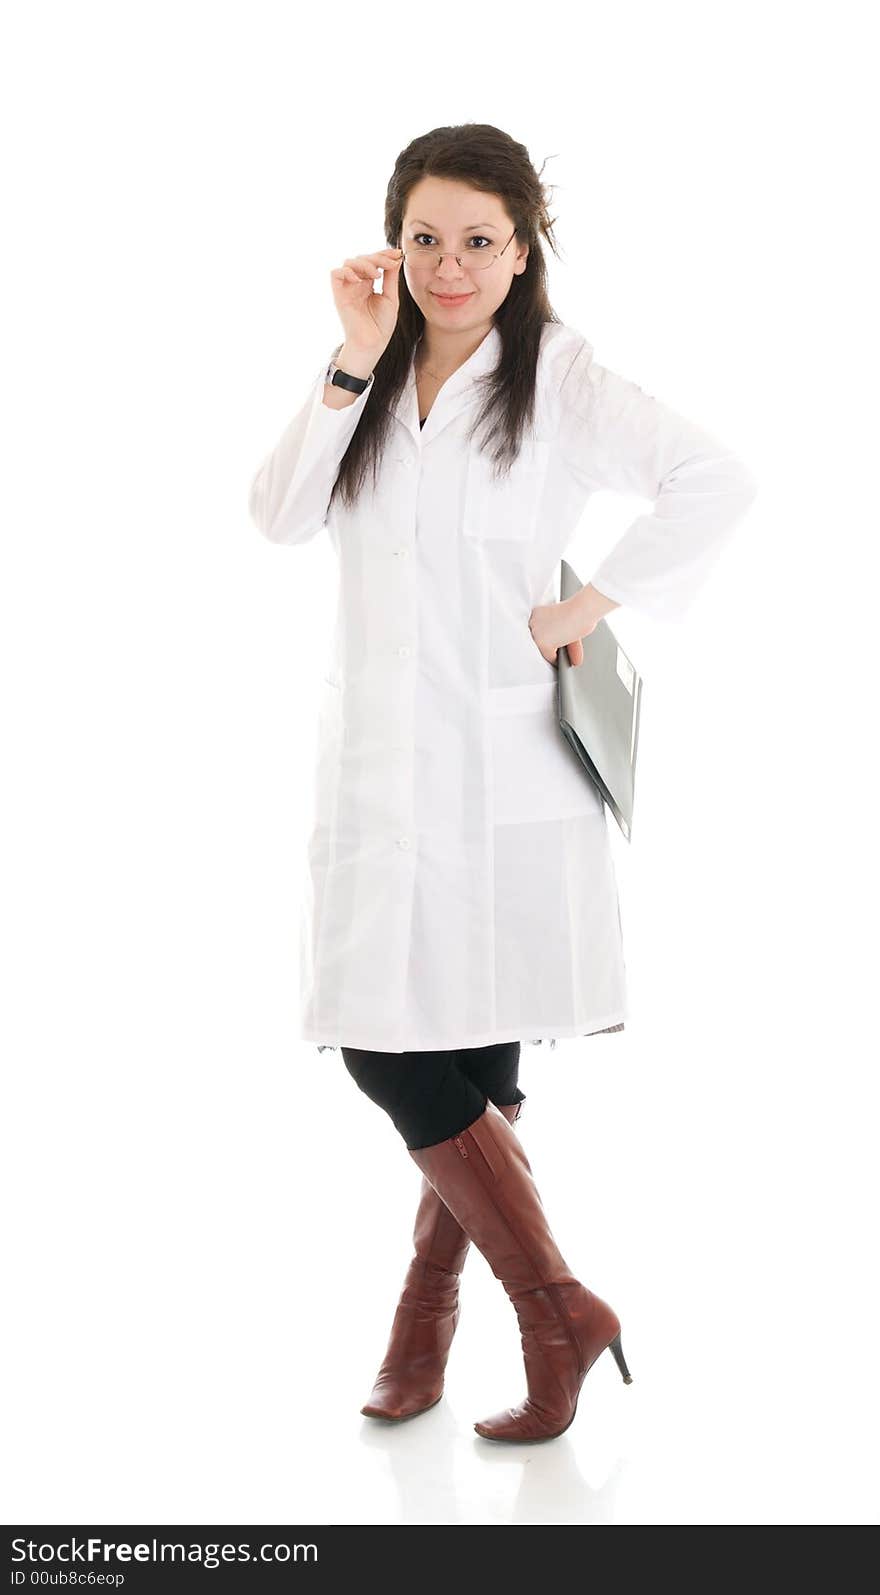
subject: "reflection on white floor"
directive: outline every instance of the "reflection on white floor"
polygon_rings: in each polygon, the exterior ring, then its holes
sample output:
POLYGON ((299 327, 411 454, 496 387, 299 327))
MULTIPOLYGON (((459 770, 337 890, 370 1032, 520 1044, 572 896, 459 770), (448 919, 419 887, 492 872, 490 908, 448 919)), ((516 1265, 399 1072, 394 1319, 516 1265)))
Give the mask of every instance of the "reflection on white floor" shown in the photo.
POLYGON ((343 1067, 279 1053, 243 1086, 238 1059, 219 1069, 205 1054, 186 1078, 175 1055, 155 1059, 132 1140, 112 1135, 113 1079, 93 1099, 109 1117, 84 1147, 66 1134, 82 1083, 54 1075, 46 1155, 72 1203, 30 1184, 29 1236, 43 1235, 52 1266, 29 1271, 23 1251, 14 1268, 28 1288, 7 1328, 10 1361, 26 1371, 8 1405, 14 1473, 2 1481, 10 1521, 294 1524, 589 1524, 866 1523, 876 1520, 871 1321, 877 1291, 859 1232, 874 1121, 853 1119, 846 1096, 808 1082, 789 1037, 766 1028, 749 1053, 741 1036, 714 1041, 708 1069, 703 1026, 684 1038, 671 1002, 664 1033, 615 1035, 536 1058, 532 1049, 520 1079, 528 1099, 519 1126, 555 1236, 572 1269, 616 1308, 633 1383, 625 1386, 607 1350, 586 1377, 574 1423, 560 1439, 528 1447, 491 1442, 475 1434, 473 1422, 526 1395, 517 1321, 506 1295, 476 1248, 467 1257, 445 1397, 432 1411, 398 1425, 360 1415, 382 1357, 407 1262, 421 1176, 387 1118, 357 1090, 343 1067), (844 1143, 851 1159, 828 1168, 822 1149, 844 1143), (654 1067, 658 1043, 668 1067, 654 1067))

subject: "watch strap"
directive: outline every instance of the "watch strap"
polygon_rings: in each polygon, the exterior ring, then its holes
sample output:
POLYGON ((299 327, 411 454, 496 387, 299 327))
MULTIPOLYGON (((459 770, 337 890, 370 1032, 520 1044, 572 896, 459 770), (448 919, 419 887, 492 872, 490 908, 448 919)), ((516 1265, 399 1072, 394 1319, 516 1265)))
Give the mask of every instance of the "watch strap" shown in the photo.
POLYGON ((339 368, 332 359, 328 367, 325 380, 327 384, 338 386, 358 394, 363 393, 373 380, 373 372, 366 378, 359 378, 339 368))

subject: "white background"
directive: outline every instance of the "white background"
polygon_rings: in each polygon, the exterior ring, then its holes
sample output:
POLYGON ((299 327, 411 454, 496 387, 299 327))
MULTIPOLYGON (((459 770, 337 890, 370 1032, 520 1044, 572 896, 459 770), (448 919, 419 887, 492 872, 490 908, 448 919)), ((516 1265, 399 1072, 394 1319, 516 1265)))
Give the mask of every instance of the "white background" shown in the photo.
MULTIPOLYGON (((202 3, 14 5, 5 11, 1 101, 5 140, 2 812, 5 1308, 3 1317, 4 1517, 31 1523, 876 1523, 877 781, 877 259, 869 248, 875 79, 866 6, 765 3, 428 8, 202 3), (556 1236, 575 1270, 619 1311, 632 1387, 603 1355, 587 1379, 574 1425, 558 1442, 526 1448, 481 1441, 471 1423, 525 1394, 516 1320, 502 1288, 472 1249, 443 1403, 413 1423, 389 1427, 362 1417, 407 1264, 420 1177, 390 1121, 354 1087, 340 1057, 296 1040, 297 925, 315 705, 333 610, 333 557, 324 537, 290 550, 263 540, 247 515, 249 482, 341 335, 328 278, 345 256, 381 248, 384 193, 398 151, 434 125, 491 121, 524 143, 549 184, 562 260, 550 258, 553 307, 592 341, 597 359, 717 432, 754 470, 761 492, 689 619, 671 628, 619 610, 611 622, 646 677, 634 841, 615 843, 632 1011, 624 1034, 522 1049, 520 1129, 556 1236)), ((570 555, 583 578, 644 505, 603 493, 590 506, 570 555)))

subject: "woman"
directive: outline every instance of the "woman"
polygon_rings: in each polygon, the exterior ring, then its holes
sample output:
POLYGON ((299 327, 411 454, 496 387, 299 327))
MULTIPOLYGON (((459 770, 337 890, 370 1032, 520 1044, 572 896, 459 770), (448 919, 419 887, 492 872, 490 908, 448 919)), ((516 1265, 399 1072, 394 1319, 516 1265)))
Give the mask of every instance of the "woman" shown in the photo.
POLYGON ((541 238, 553 244, 544 188, 523 146, 490 125, 434 129, 399 155, 385 200, 386 249, 346 259, 330 280, 345 339, 253 480, 249 510, 262 533, 275 543, 302 544, 326 526, 340 564, 338 615, 322 696, 314 813, 301 938, 302 1038, 340 1052, 358 1087, 390 1116, 423 1177, 410 1264, 383 1364, 363 1413, 399 1422, 438 1402, 458 1313, 458 1278, 472 1240, 504 1286, 519 1316, 528 1391, 524 1402, 476 1423, 477 1433, 504 1442, 553 1439, 570 1425, 586 1372, 607 1347, 628 1383, 616 1313, 572 1274, 554 1241, 518 1134, 520 1041, 622 1030, 627 1008, 620 916, 603 801, 560 734, 554 712, 557 650, 582 663, 582 639, 621 602, 670 620, 684 613, 756 490, 747 468, 714 437, 596 362, 587 339, 558 320, 548 301, 541 238), (557 602, 559 562, 592 491, 604 486, 653 499, 575 598, 557 602))

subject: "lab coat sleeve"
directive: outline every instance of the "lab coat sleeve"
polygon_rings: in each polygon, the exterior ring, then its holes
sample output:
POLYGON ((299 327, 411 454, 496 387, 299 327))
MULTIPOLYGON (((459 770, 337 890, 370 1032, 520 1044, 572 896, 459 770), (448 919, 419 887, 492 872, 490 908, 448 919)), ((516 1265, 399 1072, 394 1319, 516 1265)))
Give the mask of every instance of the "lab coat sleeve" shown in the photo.
POLYGON ((372 375, 367 386, 350 404, 336 410, 323 403, 327 362, 323 363, 304 404, 286 427, 274 448, 265 458, 252 481, 249 494, 249 514, 261 533, 274 543, 297 544, 310 540, 325 523, 337 471, 375 385, 372 375))
POLYGON ((678 621, 688 612, 728 541, 756 495, 757 483, 747 466, 716 437, 626 379, 592 360, 592 347, 585 341, 565 374, 559 389, 562 402, 560 431, 563 454, 569 470, 582 486, 632 493, 653 501, 652 512, 638 515, 600 564, 589 581, 606 596, 660 621, 678 621))

